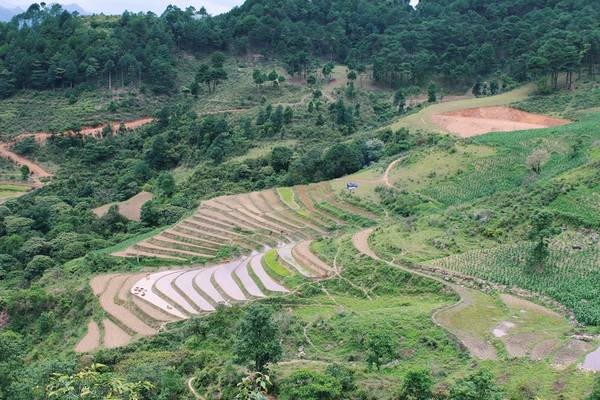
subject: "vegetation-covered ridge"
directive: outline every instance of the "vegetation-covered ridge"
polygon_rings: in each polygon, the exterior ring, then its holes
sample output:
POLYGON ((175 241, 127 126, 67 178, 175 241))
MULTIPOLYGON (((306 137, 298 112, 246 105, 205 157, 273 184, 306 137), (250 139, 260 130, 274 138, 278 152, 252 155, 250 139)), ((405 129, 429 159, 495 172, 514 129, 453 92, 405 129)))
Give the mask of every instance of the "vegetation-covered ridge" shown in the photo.
MULTIPOLYGON (((119 17, 92 16, 83 17, 68 13, 56 5, 34 4, 27 11, 0 25, 0 97, 5 97, 22 88, 46 89, 60 87, 105 85, 109 88, 145 85, 156 93, 173 90, 176 80, 177 51, 232 51, 241 54, 258 51, 272 54, 285 60, 289 73, 305 77, 314 71, 314 59, 326 58, 342 62, 361 72, 371 65, 374 81, 395 87, 427 84, 432 78, 463 85, 495 73, 521 81, 531 78, 549 77, 546 86, 556 89, 560 73, 566 73, 566 85, 571 86, 575 74, 583 68, 595 75, 600 55, 600 42, 598 9, 592 1, 553 1, 527 2, 522 0, 477 2, 424 0, 414 9, 405 1, 358 1, 288 2, 276 0, 252 0, 218 17, 208 16, 204 9, 168 7, 162 15, 126 13, 119 17)), ((205 69, 205 81, 214 83, 224 77, 223 70, 218 66, 205 69)))

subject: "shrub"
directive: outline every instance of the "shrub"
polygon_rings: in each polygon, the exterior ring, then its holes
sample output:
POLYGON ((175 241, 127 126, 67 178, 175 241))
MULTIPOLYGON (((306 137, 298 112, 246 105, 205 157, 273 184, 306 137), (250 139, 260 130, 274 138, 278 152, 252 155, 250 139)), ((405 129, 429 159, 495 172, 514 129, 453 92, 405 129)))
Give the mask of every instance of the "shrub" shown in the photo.
POLYGON ((336 400, 342 398, 342 384, 332 376, 309 370, 300 370, 295 372, 283 381, 280 386, 279 397, 282 400, 336 400))

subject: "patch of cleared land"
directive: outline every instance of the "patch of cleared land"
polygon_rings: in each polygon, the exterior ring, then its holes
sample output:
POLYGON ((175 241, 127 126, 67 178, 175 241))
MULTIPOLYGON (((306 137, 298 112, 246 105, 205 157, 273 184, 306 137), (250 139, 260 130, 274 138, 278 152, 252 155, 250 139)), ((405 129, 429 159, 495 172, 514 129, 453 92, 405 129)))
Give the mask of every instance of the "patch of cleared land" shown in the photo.
POLYGON ((32 189, 32 186, 27 184, 14 183, 0 183, 0 203, 13 198, 21 196, 27 192, 32 189))
POLYGON ((88 323, 87 328, 87 332, 83 339, 79 342, 75 348, 75 351, 79 353, 88 352, 94 350, 100 346, 100 330, 96 322, 92 320, 88 323))
POLYGON ((141 210, 144 204, 152 199, 153 197, 152 193, 146 192, 141 192, 136 195, 122 202, 112 203, 107 204, 92 210, 96 216, 101 217, 105 216, 109 209, 114 205, 116 205, 120 214, 124 217, 130 220, 137 221, 141 221, 141 210))
POLYGON ((568 124, 569 121, 526 112, 507 107, 496 106, 492 107, 473 108, 431 115, 432 122, 444 130, 454 134, 462 138, 472 137, 492 132, 504 132, 539 129, 568 124))
POLYGON ((468 99, 448 102, 438 103, 427 106, 418 112, 402 117, 395 122, 381 129, 389 128, 396 130, 404 127, 413 130, 423 130, 442 133, 446 133, 443 129, 435 124, 432 119, 433 115, 472 108, 496 106, 505 106, 520 101, 525 100, 535 89, 534 84, 523 86, 511 91, 494 96, 468 99))

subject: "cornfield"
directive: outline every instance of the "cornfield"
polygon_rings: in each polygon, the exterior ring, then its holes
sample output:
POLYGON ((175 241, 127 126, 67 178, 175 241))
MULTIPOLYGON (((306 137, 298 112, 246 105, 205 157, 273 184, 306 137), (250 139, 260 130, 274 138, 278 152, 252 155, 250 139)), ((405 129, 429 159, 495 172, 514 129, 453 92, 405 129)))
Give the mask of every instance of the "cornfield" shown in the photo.
POLYGON ((484 250, 478 250, 433 261, 431 265, 441 268, 480 278, 511 287, 517 287, 543 294, 553 298, 572 310, 580 322, 591 325, 600 325, 600 247, 590 241, 582 245, 581 235, 551 242, 548 256, 542 268, 529 267, 528 259, 533 247, 533 243, 512 244, 484 250))

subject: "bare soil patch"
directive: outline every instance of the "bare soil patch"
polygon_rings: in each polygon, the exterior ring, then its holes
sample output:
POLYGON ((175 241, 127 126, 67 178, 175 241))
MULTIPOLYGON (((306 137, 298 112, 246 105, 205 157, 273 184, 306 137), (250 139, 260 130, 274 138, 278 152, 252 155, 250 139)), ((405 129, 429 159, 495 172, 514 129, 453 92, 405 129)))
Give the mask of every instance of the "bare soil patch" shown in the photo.
POLYGON ((530 357, 533 361, 537 361, 542 360, 546 358, 554 351, 560 346, 560 342, 556 339, 550 339, 539 343, 533 348, 531 352, 530 357))
POLYGON ((93 209, 94 214, 100 218, 106 215, 111 206, 116 205, 120 214, 124 217, 130 220, 137 221, 141 221, 141 209, 145 203, 153 199, 152 193, 146 192, 141 192, 129 199, 122 202, 106 204, 100 207, 93 209))
POLYGON ((102 321, 104 329, 104 346, 107 348, 115 348, 123 346, 129 343, 131 336, 113 322, 107 319, 105 319, 102 321))
POLYGON ((90 282, 90 285, 94 294, 94 295, 98 296, 102 294, 106 288, 109 282, 115 275, 116 274, 108 274, 106 275, 99 275, 92 278, 90 282))
POLYGON ((87 333, 77 345, 74 350, 79 353, 89 352, 99 347, 100 345, 100 329, 95 321, 91 320, 87 326, 87 333))
POLYGON ((561 315, 545 307, 524 299, 508 294, 501 294, 500 296, 502 300, 507 306, 517 308, 528 311, 547 316, 559 319, 562 319, 561 315))
POLYGON ((578 359, 588 352, 592 350, 593 346, 591 343, 587 342, 577 339, 572 339, 559 349, 554 358, 553 363, 555 367, 560 370, 566 369, 568 367, 578 361, 578 359))
POLYGON ((535 343, 539 339, 537 334, 532 333, 521 333, 508 336, 501 339, 505 346, 508 353, 509 357, 514 358, 526 357, 529 352, 531 345, 535 343))
POLYGON ((570 121, 537 114, 530 113, 503 106, 495 106, 491 107, 473 108, 431 115, 433 123, 447 131, 463 138, 471 137, 493 132, 505 132, 545 128, 563 125, 570 123, 570 121))
MULTIPOLYGON (((101 137, 104 129, 108 126, 111 128, 112 135, 118 133, 121 123, 116 121, 115 123, 111 123, 93 127, 85 127, 80 130, 79 133, 84 136, 101 137)), ((126 130, 133 130, 141 127, 154 121, 154 118, 143 118, 139 119, 125 122, 122 122, 126 130)), ((68 132, 68 134, 75 134, 75 132, 68 132)))
POLYGON ((53 175, 34 162, 27 159, 11 151, 10 148, 14 142, 9 143, 0 143, 0 156, 9 160, 19 166, 23 166, 24 165, 28 167, 31 174, 32 182, 34 187, 42 187, 43 185, 40 179, 52 177, 53 175))

